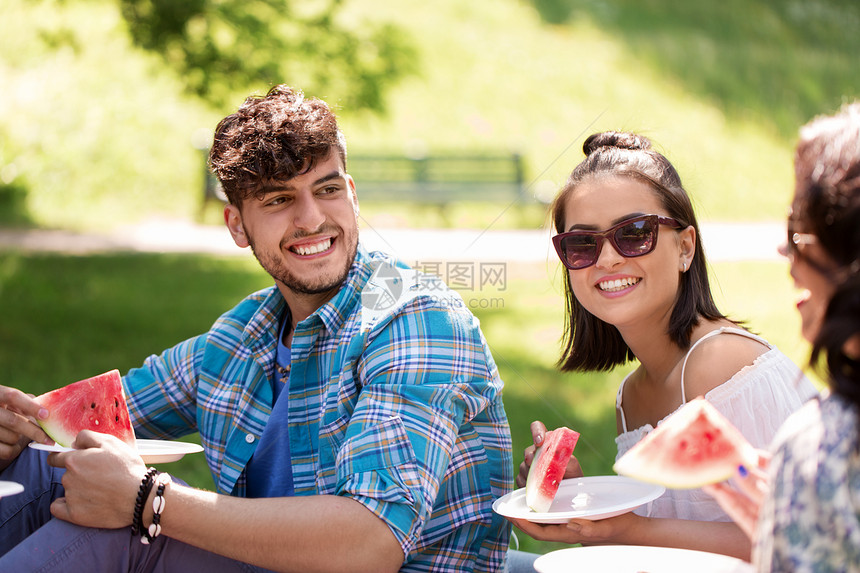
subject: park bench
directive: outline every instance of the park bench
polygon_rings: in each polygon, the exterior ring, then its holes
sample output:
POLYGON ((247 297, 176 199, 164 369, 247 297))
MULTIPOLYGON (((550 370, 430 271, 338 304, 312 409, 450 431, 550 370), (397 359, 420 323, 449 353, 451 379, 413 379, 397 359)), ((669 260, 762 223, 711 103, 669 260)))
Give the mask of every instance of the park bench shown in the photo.
POLYGON ((454 202, 499 202, 526 201, 524 163, 520 154, 477 155, 452 154, 418 157, 367 155, 356 154, 348 156, 348 171, 355 178, 360 201, 378 201, 405 202, 443 207, 454 202))
MULTIPOLYGON (((349 173, 355 178, 360 201, 401 202, 424 205, 434 205, 442 208, 454 202, 534 202, 534 197, 526 192, 524 160, 520 154, 486 154, 487 155, 449 154, 415 157, 387 155, 350 154, 347 161, 349 173)), ((217 180, 207 168, 205 177, 204 206, 211 201, 227 201, 217 180)))

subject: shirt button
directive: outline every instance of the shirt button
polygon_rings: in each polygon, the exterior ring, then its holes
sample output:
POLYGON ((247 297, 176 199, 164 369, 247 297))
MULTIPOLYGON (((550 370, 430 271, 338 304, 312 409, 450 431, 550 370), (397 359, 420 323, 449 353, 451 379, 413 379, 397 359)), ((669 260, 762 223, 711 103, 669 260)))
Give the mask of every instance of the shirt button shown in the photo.
POLYGON ((252 434, 247 434, 245 437, 245 441, 249 444, 253 443, 255 440, 255 436, 252 434))

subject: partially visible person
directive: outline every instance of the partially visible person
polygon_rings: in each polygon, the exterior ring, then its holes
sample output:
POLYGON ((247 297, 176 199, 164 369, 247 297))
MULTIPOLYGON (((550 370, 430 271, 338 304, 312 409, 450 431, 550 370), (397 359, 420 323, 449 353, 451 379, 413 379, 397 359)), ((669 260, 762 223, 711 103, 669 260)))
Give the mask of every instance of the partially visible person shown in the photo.
POLYGON ((739 491, 725 484, 707 488, 755 541, 753 559, 759 571, 801 572, 860 571, 860 102, 855 102, 834 115, 818 117, 801 129, 795 157, 795 191, 787 227, 787 243, 783 250, 791 265, 791 276, 802 293, 797 303, 803 337, 812 343, 810 366, 824 367, 829 390, 788 419, 775 438, 769 463, 763 455, 765 471, 743 468, 738 477, 739 491))
MULTIPOLYGON (((553 203, 554 245, 568 272, 566 278, 566 326, 560 363, 561 371, 606 371, 636 359, 638 366, 623 380, 616 401, 619 457, 691 398, 703 395, 757 447, 765 447, 786 418, 817 392, 795 364, 774 346, 726 317, 717 307, 712 296, 700 233, 691 202, 673 165, 643 137, 632 133, 607 132, 591 135, 583 145, 585 156, 553 203)), ((584 544, 636 544, 704 550, 750 559, 750 541, 718 504, 701 490, 672 490, 634 512, 603 520, 574 519, 564 525, 538 525, 522 520, 513 521, 520 529, 539 539, 584 544)), ((534 452, 533 445, 526 450, 516 483, 523 487, 534 452)), ((535 445, 541 445, 547 429, 537 421, 531 427, 535 445)), ((571 458, 565 477, 583 475, 576 459, 571 458)))
POLYGON ((249 248, 274 284, 237 302, 207 331, 149 358, 122 378, 137 436, 168 439, 199 432, 217 492, 200 491, 150 473, 137 453, 113 437, 85 431, 76 436, 74 451, 49 454, 48 463, 27 442, 49 440, 32 419, 48 415, 29 395, 0 386, 0 466, 8 464, 3 478, 26 483, 27 494, 0 499, 0 547, 11 550, 0 558, 0 571, 261 571, 493 571, 502 570, 511 526, 490 508, 494 500, 512 489, 513 469, 509 429, 502 401, 502 381, 478 322, 460 298, 435 278, 416 273, 382 252, 367 252, 359 242, 357 186, 347 172, 345 140, 328 105, 285 86, 276 86, 264 97, 252 97, 218 124, 209 159, 226 193, 225 222, 237 246, 249 248), (156 537, 144 546, 136 530, 156 537), (164 508, 156 520, 153 503, 164 508))

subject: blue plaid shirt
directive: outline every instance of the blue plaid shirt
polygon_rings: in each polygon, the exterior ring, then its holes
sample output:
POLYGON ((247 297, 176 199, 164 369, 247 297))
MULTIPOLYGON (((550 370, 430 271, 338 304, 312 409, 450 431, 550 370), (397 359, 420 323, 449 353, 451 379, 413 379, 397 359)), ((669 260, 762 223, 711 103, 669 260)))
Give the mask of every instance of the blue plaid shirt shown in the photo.
MULTIPOLYGON (((387 523, 406 555, 402 571, 500 571, 511 531, 506 521, 491 510, 492 501, 512 490, 513 470, 509 430, 502 402, 502 382, 476 319, 456 294, 425 276, 412 274, 434 287, 409 294, 409 286, 400 282, 400 296, 384 305, 372 283, 380 266, 397 264, 382 253, 367 254, 361 247, 343 288, 329 301, 297 326, 293 336, 289 396, 289 431, 295 495, 346 495, 360 502, 387 523)), ((286 302, 274 286, 251 295, 218 319, 210 331, 147 359, 143 367, 130 371, 124 379, 132 421, 140 438, 173 438, 199 431, 218 492, 245 496, 245 467, 270 416, 278 326, 286 302)))

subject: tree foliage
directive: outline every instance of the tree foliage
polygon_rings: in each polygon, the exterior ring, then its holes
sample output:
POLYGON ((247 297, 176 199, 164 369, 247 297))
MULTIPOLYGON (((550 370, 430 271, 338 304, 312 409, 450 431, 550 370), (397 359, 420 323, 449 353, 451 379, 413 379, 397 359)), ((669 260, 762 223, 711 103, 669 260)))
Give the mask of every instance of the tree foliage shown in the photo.
POLYGON ((128 25, 133 41, 142 48, 157 53, 176 71, 188 90, 218 108, 235 104, 234 93, 248 94, 250 89, 263 89, 276 83, 287 83, 350 110, 366 109, 376 112, 385 111, 385 94, 388 88, 416 69, 417 52, 411 41, 399 28, 387 23, 346 23, 338 17, 342 10, 342 0, 299 1, 293 0, 119 0, 122 14, 128 25))

